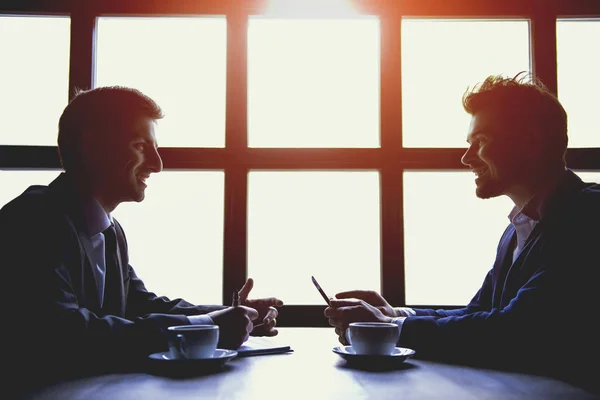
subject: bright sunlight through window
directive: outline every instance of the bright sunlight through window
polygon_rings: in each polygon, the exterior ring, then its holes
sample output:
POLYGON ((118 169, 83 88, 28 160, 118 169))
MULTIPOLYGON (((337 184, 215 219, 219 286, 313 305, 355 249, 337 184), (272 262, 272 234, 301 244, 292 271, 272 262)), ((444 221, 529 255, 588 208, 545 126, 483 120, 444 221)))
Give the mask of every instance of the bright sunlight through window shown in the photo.
POLYGON ((138 89, 155 100, 163 110, 165 117, 157 128, 158 141, 162 147, 225 147, 225 88, 226 66, 226 21, 224 17, 174 18, 128 18, 100 17, 98 21, 98 32, 96 62, 96 86, 115 85, 131 86, 138 89))
POLYGON ((70 17, 0 16, 0 53, 2 57, 0 63, 0 110, 3 110, 0 122, 0 145, 56 145, 57 139, 59 118, 68 101, 69 85, 70 17))
POLYGON ((173 298, 181 297, 195 304, 222 304, 224 189, 224 173, 219 171, 164 171, 150 176, 144 201, 140 203, 122 203, 114 212, 115 218, 122 224, 127 238, 131 265, 150 291, 173 298))
POLYGON ((483 200, 475 197, 475 175, 469 172, 434 171, 405 171, 404 176, 404 220, 406 287, 406 303, 410 305, 464 305, 468 303, 480 287, 487 273, 491 268, 495 259, 497 244, 509 221, 507 216, 514 205, 507 196, 483 200))
POLYGON ((355 17, 360 14, 354 5, 354 0, 304 0, 300 1, 296 0, 267 0, 267 5, 261 14, 267 16, 273 17, 298 18, 319 16, 340 17, 355 17))
POLYGON ((58 170, 30 170, 8 171, 0 170, 0 186, 3 190, 0 190, 0 208, 24 192, 30 185, 47 185, 55 179, 62 172, 58 170))
POLYGON ((466 134, 469 125, 470 117, 463 109, 461 99, 466 89, 484 80, 487 76, 499 74, 514 77, 519 71, 530 71, 529 26, 527 20, 462 20, 402 19, 402 96, 403 146, 408 147, 464 147, 466 134))
POLYGON ((600 91, 600 82, 597 78, 600 70, 600 20, 558 20, 557 25, 557 53, 558 75, 558 96, 567 113, 568 117, 569 147, 600 147, 600 103, 597 96, 600 91))
POLYGON ((250 147, 379 147, 379 128, 380 34, 379 21, 375 16, 349 19, 276 19, 253 17, 249 21, 248 36, 248 142, 250 147))
POLYGON ((286 304, 306 304, 325 305, 323 300, 313 286, 310 278, 313 274, 330 297, 338 292, 358 288, 380 290, 380 234, 379 173, 374 171, 349 172, 295 171, 253 171, 249 173, 248 200, 248 276, 256 279, 255 296, 275 296, 285 300, 286 304))

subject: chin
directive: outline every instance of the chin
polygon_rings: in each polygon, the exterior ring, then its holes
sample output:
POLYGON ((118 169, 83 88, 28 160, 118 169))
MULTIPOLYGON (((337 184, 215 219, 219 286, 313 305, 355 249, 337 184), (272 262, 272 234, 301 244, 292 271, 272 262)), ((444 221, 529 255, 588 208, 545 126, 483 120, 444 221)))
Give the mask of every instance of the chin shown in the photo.
POLYGON ((130 191, 129 195, 127 197, 128 201, 135 202, 139 202, 143 201, 145 197, 145 193, 143 189, 132 188, 130 191))
POLYGON ((476 193, 477 197, 483 199, 487 199, 497 197, 503 194, 501 189, 499 185, 498 185, 493 182, 485 182, 487 183, 478 184, 476 189, 476 193))
POLYGON ((142 202, 145 198, 145 193, 143 191, 136 193, 136 195, 134 197, 134 201, 137 202, 142 202))

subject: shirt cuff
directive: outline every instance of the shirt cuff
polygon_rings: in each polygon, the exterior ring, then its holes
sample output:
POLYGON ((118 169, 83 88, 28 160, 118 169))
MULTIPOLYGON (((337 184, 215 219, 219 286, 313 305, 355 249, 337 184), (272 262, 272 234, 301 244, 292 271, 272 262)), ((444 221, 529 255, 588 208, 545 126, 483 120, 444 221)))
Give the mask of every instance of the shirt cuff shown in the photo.
POLYGON ((392 319, 392 323, 394 323, 398 325, 399 328, 399 332, 401 335, 402 329, 403 324, 407 317, 398 317, 392 319))
POLYGON ((188 316, 187 318, 189 321, 191 325, 214 325, 214 321, 212 319, 209 315, 194 315, 192 316, 188 316))
POLYGON ((413 309, 409 307, 395 307, 394 309, 398 316, 401 317, 405 317, 416 316, 416 311, 413 309))

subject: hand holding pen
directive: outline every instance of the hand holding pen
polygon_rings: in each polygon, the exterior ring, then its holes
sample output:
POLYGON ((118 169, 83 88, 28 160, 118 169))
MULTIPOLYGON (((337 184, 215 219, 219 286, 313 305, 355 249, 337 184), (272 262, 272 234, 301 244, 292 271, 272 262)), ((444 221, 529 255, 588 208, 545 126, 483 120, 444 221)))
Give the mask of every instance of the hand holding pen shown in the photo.
MULTIPOLYGON (((232 307, 236 307, 240 306, 240 301, 239 292, 235 291, 233 292, 232 301, 232 307)), ((253 329, 264 325, 264 323, 259 323, 261 324, 255 324, 253 325, 253 329)))
POLYGON ((259 324, 254 325, 253 335, 258 336, 274 336, 278 334, 278 331, 274 328, 276 324, 276 319, 278 315, 278 310, 274 307, 279 307, 283 305, 282 301, 274 297, 269 298, 249 299, 248 296, 254 285, 254 282, 252 278, 248 278, 248 279, 239 292, 233 293, 233 301, 234 307, 239 305, 250 307, 258 311, 259 318, 263 321, 259 324))

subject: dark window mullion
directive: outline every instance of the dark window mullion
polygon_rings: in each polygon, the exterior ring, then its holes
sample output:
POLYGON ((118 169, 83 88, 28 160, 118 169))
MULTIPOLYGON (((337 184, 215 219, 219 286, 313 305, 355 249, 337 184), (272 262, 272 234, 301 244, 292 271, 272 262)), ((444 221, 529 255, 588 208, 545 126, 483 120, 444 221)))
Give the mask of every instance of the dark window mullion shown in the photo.
POLYGON ((383 156, 383 164, 380 177, 381 231, 381 294, 394 306, 403 305, 405 301, 404 243, 403 236, 403 203, 402 170, 399 165, 396 157, 402 146, 401 85, 401 39, 400 35, 401 21, 401 16, 396 13, 381 16, 381 74, 380 85, 381 95, 380 112, 381 141, 383 156))
POLYGON ((245 282, 247 269, 247 194, 248 170, 241 166, 230 166, 225 169, 224 237, 223 256, 223 304, 228 305, 231 301, 231 297, 234 290, 239 290, 245 282))
POLYGON ((248 16, 241 8, 227 15, 227 43, 226 106, 226 147, 225 151, 228 156, 225 160, 225 197, 223 273, 223 304, 230 304, 232 291, 240 289, 246 279, 247 251, 247 190, 248 172, 244 158, 247 145, 247 36, 248 16))
POLYGON ((532 72, 538 78, 547 86, 549 90, 556 94, 557 92, 557 61, 556 38, 556 13, 551 2, 541 4, 537 2, 533 12, 530 24, 530 39, 532 63, 532 72))
POLYGON ((86 90, 92 88, 93 82, 95 51, 94 53, 96 38, 96 16, 93 14, 82 9, 76 11, 71 14, 70 62, 69 71, 69 102, 73 97, 77 88, 86 90))
POLYGON ((248 20, 247 14, 241 12, 237 13, 227 14, 227 34, 226 87, 226 146, 227 150, 241 156, 247 147, 247 42, 248 20))

